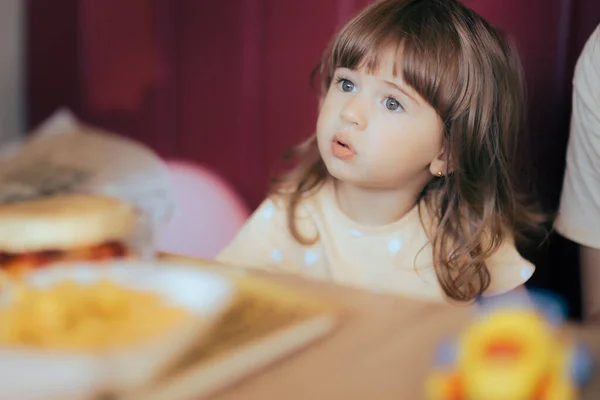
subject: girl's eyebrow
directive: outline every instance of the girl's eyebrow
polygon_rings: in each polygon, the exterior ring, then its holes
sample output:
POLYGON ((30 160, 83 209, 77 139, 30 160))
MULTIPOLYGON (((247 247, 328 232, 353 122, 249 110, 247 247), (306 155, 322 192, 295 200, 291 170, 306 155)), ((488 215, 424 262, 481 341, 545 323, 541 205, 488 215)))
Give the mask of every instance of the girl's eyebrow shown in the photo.
POLYGON ((395 83, 384 79, 384 83, 388 86, 399 91, 416 103, 419 104, 421 103, 418 100, 408 89, 398 85, 395 83))

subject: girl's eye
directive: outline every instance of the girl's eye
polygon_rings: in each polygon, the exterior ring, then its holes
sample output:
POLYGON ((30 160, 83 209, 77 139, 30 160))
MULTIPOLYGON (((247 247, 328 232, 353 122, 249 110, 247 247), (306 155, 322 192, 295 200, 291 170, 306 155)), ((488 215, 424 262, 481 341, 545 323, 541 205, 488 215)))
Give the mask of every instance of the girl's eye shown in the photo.
POLYGON ((355 84, 351 81, 347 79, 343 78, 339 78, 337 81, 338 87, 339 87, 341 91, 351 93, 349 92, 354 92, 356 88, 355 84))
POLYGON ((402 106, 397 100, 392 97, 386 97, 388 98, 384 99, 383 104, 389 111, 399 111, 404 110, 402 106))

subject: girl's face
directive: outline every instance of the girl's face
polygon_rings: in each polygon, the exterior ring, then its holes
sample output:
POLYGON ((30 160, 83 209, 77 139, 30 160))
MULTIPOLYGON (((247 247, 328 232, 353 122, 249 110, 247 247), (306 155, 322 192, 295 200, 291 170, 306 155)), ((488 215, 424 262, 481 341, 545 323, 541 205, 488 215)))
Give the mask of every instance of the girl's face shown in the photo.
POLYGON ((339 180, 365 188, 384 189, 412 189, 420 191, 437 171, 447 172, 442 160, 443 124, 436 111, 398 76, 394 77, 394 66, 401 64, 398 53, 390 49, 379 57, 379 67, 374 73, 368 73, 365 68, 354 70, 340 68, 336 70, 332 83, 322 103, 317 124, 317 136, 320 153, 330 174, 339 180))

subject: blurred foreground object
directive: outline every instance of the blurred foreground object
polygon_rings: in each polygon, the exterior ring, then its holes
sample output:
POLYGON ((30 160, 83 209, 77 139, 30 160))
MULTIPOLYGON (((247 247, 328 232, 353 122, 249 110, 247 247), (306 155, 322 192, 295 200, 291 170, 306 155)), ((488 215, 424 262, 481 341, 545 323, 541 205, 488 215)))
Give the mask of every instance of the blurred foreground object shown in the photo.
POLYGON ((157 236, 157 250, 196 258, 211 259, 215 257, 222 248, 230 242, 249 216, 249 210, 229 183, 212 171, 194 163, 174 160, 167 162, 169 173, 169 182, 176 210, 166 225, 158 229, 157 236))
POLYGON ((55 196, 0 205, 0 271, 6 271, 13 276, 19 276, 25 272, 57 262, 76 261, 104 261, 132 256, 136 253, 127 245, 127 238, 131 233, 135 224, 135 212, 130 205, 115 198, 102 196, 72 194, 55 196))
POLYGON ((58 266, 37 270, 26 276, 23 282, 10 282, 0 293, 0 399, 38 400, 45 399, 97 399, 100 393, 117 393, 142 386, 167 369, 192 346, 203 342, 236 298, 236 285, 227 277, 191 266, 175 263, 165 264, 160 267, 152 263, 136 262, 114 262, 101 268, 88 264, 58 266))
POLYGON ((163 333, 177 324, 193 316, 182 308, 170 306, 160 295, 146 291, 132 290, 120 285, 109 278, 103 278, 90 284, 82 285, 74 280, 68 279, 51 286, 42 288, 29 285, 15 286, 10 300, 0 311, 0 345, 56 350, 94 351, 114 347, 121 347, 163 333))
POLYGON ((137 214, 132 240, 141 254, 152 256, 154 249, 154 232, 173 212, 166 165, 157 155, 144 145, 114 134, 82 124, 66 110, 61 110, 53 115, 24 141, 16 142, 6 148, 0 155, 0 205, 17 203, 64 195, 78 194, 114 197, 132 206, 137 214))
POLYGON ((440 346, 436 364, 426 383, 427 399, 432 400, 573 400, 578 398, 579 389, 590 377, 593 363, 588 352, 565 334, 559 334, 557 330, 562 321, 556 318, 559 307, 549 296, 539 296, 533 293, 530 302, 519 294, 483 304, 480 314, 456 341, 451 341, 440 346))

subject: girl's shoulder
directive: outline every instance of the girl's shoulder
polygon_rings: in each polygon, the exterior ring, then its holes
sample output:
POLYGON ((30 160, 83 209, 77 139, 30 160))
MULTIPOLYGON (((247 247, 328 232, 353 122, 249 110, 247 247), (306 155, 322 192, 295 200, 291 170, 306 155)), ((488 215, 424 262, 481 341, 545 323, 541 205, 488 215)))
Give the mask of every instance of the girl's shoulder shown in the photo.
POLYGON ((514 289, 526 283, 533 275, 535 271, 535 265, 523 257, 519 252, 511 236, 504 237, 502 242, 495 252, 485 261, 491 278, 490 285, 486 291, 485 295, 495 295, 504 293, 514 289))

